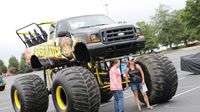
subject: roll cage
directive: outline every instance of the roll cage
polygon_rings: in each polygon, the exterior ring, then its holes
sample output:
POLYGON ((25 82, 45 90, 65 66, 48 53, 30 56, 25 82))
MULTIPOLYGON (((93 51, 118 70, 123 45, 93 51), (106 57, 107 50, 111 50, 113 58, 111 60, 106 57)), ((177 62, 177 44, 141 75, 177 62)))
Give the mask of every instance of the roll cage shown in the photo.
MULTIPOLYGON (((23 43, 25 44, 26 48, 34 46, 42 43, 47 42, 48 37, 48 33, 44 30, 44 25, 50 25, 54 27, 55 27, 54 24, 54 22, 52 21, 50 22, 46 22, 36 23, 32 23, 21 28, 17 30, 16 29, 16 33, 23 43), (30 29, 30 27, 33 27, 34 25, 35 27, 30 29)), ((51 35, 51 32, 50 33, 51 35)))

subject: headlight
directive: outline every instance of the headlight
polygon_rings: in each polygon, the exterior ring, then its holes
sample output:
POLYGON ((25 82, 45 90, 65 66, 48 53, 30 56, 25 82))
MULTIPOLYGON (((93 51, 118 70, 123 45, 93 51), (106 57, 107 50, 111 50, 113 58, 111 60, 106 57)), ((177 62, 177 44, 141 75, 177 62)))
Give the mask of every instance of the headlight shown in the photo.
POLYGON ((138 39, 140 35, 141 37, 142 33, 140 28, 136 28, 136 36, 138 39))
POLYGON ((100 41, 100 36, 97 34, 92 34, 90 37, 91 43, 101 42, 100 41))

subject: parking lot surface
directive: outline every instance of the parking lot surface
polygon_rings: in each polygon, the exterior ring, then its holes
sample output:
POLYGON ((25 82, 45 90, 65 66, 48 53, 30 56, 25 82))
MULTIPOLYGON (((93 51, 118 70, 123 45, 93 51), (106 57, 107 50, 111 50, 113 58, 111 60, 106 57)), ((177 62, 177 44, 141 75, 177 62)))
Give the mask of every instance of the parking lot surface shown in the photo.
MULTIPOLYGON (((180 56, 182 56, 192 54, 199 52, 200 52, 200 46, 195 46, 197 47, 191 47, 178 50, 169 52, 165 54, 164 55, 168 57, 174 64, 176 68, 178 75, 178 82, 179 82, 177 91, 175 96, 168 102, 161 104, 159 104, 153 105, 154 109, 152 110, 147 110, 145 106, 144 105, 142 106, 143 112, 200 112, 200 74, 194 74, 187 72, 181 71, 180 66, 180 56)), ((5 79, 8 83, 6 87, 5 91, 0 92, 0 112, 14 112, 11 102, 10 97, 10 88, 15 78, 21 76, 21 75, 16 75, 18 76, 14 76, 6 77, 5 79)), ((125 112, 137 112, 137 109, 132 92, 129 90, 124 91, 125 112)), ((110 101, 110 102, 102 104, 99 111, 102 112, 114 112, 113 97, 110 101)), ((52 101, 51 94, 49 97, 49 105, 48 112, 56 112, 52 101)), ((36 74, 40 75, 43 73, 41 72, 34 72, 35 75, 36 74)), ((33 74, 34 73, 29 73, 29 74, 33 74)), ((28 74, 23 74, 23 75, 27 75, 28 74)))

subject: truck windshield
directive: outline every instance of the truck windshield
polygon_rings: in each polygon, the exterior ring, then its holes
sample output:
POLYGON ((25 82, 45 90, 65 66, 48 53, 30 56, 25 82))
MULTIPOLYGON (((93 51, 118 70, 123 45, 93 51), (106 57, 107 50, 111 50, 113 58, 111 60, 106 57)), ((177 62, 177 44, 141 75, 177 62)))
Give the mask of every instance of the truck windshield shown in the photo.
POLYGON ((88 16, 84 16, 80 17, 70 18, 69 17, 68 22, 72 29, 77 29, 86 28, 98 26, 103 25, 109 24, 113 24, 114 22, 114 21, 107 17, 103 15, 90 15, 88 16))

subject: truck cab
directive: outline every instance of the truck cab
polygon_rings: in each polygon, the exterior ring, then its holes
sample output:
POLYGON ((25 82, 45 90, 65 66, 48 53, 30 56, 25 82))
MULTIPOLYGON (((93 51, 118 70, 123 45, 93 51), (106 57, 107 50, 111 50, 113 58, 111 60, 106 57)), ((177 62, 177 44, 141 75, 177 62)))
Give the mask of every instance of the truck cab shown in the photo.
MULTIPOLYGON (((112 58, 130 54, 134 54, 138 51, 144 48, 144 43, 145 41, 143 36, 137 36, 137 28, 130 24, 120 24, 115 22, 108 17, 104 15, 97 14, 95 15, 88 15, 69 18, 50 23, 49 33, 48 37, 46 32, 42 29, 41 24, 35 24, 38 28, 39 34, 35 28, 33 31, 34 32, 28 31, 29 39, 25 39, 25 43, 27 47, 26 52, 26 58, 27 62, 34 68, 49 67, 56 66, 60 66, 64 63, 68 63, 72 61, 83 62, 88 62, 92 60, 98 60, 112 58), (34 44, 27 44, 31 42, 34 44)), ((19 33, 18 31, 17 31, 18 35, 24 33, 19 33)))

